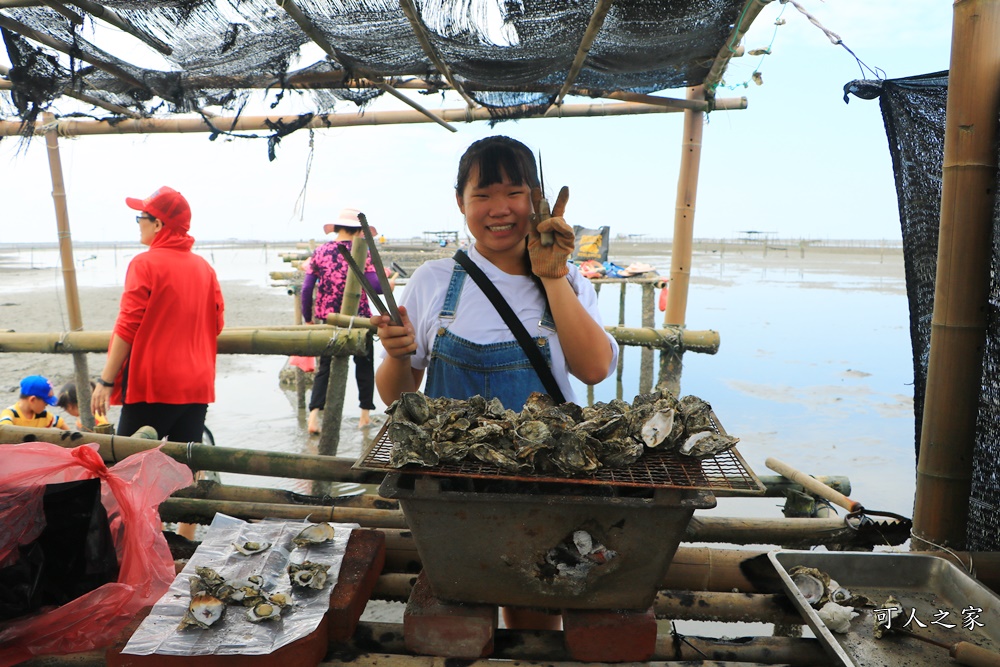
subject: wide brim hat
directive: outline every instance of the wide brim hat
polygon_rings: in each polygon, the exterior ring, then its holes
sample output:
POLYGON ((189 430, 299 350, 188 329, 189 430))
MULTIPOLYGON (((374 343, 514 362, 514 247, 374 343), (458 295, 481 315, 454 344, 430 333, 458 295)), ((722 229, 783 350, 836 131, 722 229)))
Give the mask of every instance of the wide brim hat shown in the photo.
POLYGON ((362 225, 360 221, 360 216, 362 213, 358 208, 345 208, 340 211, 338 218, 332 223, 328 223, 324 225, 324 232, 327 234, 333 233, 336 227, 344 227, 356 229, 361 229, 362 225))

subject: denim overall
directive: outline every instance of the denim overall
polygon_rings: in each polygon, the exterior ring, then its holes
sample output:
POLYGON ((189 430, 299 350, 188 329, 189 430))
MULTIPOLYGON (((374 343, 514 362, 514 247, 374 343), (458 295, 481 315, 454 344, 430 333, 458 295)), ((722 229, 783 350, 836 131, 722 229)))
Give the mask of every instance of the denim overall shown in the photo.
MULTIPOLYGON (((488 399, 497 397, 505 407, 520 411, 530 393, 535 391, 547 393, 536 371, 517 341, 486 344, 478 344, 452 334, 445 325, 438 329, 432 348, 425 391, 428 398, 447 397, 465 399, 478 394, 488 399)), ((456 261, 440 315, 442 319, 454 321, 463 284, 468 274, 456 261)), ((547 336, 540 336, 535 338, 547 363, 551 366, 551 352, 547 336)), ((539 327, 555 332, 555 324, 547 305, 539 327)))

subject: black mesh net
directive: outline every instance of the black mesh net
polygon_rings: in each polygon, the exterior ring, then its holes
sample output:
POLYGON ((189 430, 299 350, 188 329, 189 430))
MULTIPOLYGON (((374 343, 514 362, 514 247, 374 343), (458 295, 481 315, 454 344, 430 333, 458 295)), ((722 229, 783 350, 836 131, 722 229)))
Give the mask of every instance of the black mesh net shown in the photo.
MULTIPOLYGON (((442 79, 397 0, 295 0, 308 25, 305 29, 273 0, 106 0, 103 4, 140 32, 170 48, 161 68, 140 67, 120 60, 86 40, 93 19, 79 27, 46 6, 4 9, 6 17, 71 47, 80 59, 103 64, 97 67, 79 62, 66 68, 65 57, 33 43, 16 44, 5 32, 6 48, 22 51, 21 60, 64 62, 47 70, 36 64, 16 81, 14 99, 21 117, 48 106, 67 86, 146 116, 166 103, 168 111, 192 111, 212 104, 238 110, 245 100, 240 91, 251 88, 274 88, 278 100, 289 82, 325 74, 313 95, 313 112, 326 113, 338 99, 363 105, 382 92, 377 89, 347 90, 344 83, 356 78, 415 77, 437 82, 442 79), (334 55, 326 61, 317 46, 326 43, 334 55)), ((598 0, 414 0, 423 29, 434 50, 473 99, 492 110, 496 120, 532 115, 548 107, 566 78, 598 0)), ((745 5, 744 0, 618 0, 612 5, 574 85, 594 91, 650 92, 701 83, 745 5)), ((152 49, 123 34, 127 43, 153 54, 152 49)))
MULTIPOLYGON (((916 446, 919 454, 930 345, 939 228, 948 77, 946 72, 890 81, 855 81, 845 87, 846 91, 866 99, 879 97, 893 162, 902 231, 914 365, 914 399, 916 446)), ((969 551, 995 551, 1000 547, 1000 476, 995 462, 1000 458, 1000 241, 997 222, 1000 218, 1000 202, 996 202, 994 212, 991 282, 987 319, 987 326, 973 462, 973 474, 967 537, 969 551)))

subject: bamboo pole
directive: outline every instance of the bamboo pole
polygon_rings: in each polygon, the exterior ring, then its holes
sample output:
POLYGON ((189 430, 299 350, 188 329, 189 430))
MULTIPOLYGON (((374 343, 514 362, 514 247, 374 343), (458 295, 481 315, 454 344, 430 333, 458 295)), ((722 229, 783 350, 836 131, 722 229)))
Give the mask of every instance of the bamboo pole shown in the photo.
POLYGON ((91 433, 22 427, 0 424, 0 443, 11 444, 39 441, 70 448, 89 443, 97 443, 101 457, 106 463, 113 464, 141 451, 156 448, 194 471, 202 470, 264 476, 326 481, 352 481, 360 483, 377 483, 381 481, 382 474, 352 469, 349 461, 338 457, 213 446, 194 443, 161 442, 149 439, 91 433))
POLYGON ((599 0, 593 11, 585 32, 563 84, 552 102, 553 105, 560 105, 582 69, 591 48, 604 22, 613 0, 599 0))
POLYGON ((134 77, 119 66, 82 52, 75 46, 56 39, 45 33, 40 32, 0 13, 0 26, 44 45, 55 50, 72 56, 86 62, 133 87, 142 90, 151 92, 148 86, 134 77))
POLYGON ((468 108, 473 109, 479 105, 468 94, 455 78, 451 70, 435 49, 430 40, 430 36, 412 0, 400 0, 400 7, 410 23, 414 33, 424 52, 434 65, 438 72, 442 74, 452 89, 456 92, 466 101, 468 108))
MULTIPOLYGON (((113 123, 108 121, 58 120, 57 124, 60 135, 65 137, 92 135, 181 133, 196 133, 217 132, 222 125, 231 131, 253 131, 267 130, 275 123, 297 123, 302 119, 298 116, 256 116, 242 115, 237 118, 216 118, 210 126, 204 118, 169 118, 117 120, 113 123)), ((364 113, 316 114, 302 127, 317 129, 337 127, 424 123, 432 121, 419 112, 402 110, 364 113)), ((664 107, 623 102, 608 104, 564 104, 532 118, 564 118, 635 115, 668 113, 676 110, 664 107)), ((489 121, 493 119, 487 109, 472 109, 454 109, 432 110, 431 114, 445 120, 457 122, 489 121)), ((20 134, 21 122, 0 121, 0 136, 15 136, 20 134)))
MULTIPOLYGON (((686 309, 690 279, 690 265, 692 260, 694 219, 701 151, 704 117, 704 112, 685 110, 682 151, 676 199, 668 299, 664 319, 664 326, 673 325, 683 327, 686 323, 686 309)), ((683 364, 683 350, 679 350, 674 354, 661 354, 659 385, 668 389, 676 395, 680 395, 680 382, 683 364)), ((704 99, 704 86, 688 88, 687 99, 698 100, 704 99)))
POLYGON ((358 523, 364 527, 381 528, 407 528, 407 523, 401 511, 335 506, 314 505, 308 506, 291 505, 284 503, 261 503, 181 498, 169 498, 159 506, 161 519, 166 522, 177 522, 210 524, 217 512, 248 520, 256 520, 270 518, 296 520, 301 519, 315 522, 326 521, 349 523, 358 523))
POLYGON ((95 17, 99 18, 136 38, 163 55, 172 55, 172 48, 158 39, 140 30, 123 19, 114 11, 90 0, 68 0, 68 4, 72 4, 82 9, 95 17))
MULTIPOLYGON (((643 347, 640 357, 639 394, 651 392, 653 381, 653 352, 651 348, 643 347)), ((642 326, 651 330, 655 325, 654 287, 652 283, 646 283, 641 286, 642 292, 641 302, 642 326)))
MULTIPOLYGON (((316 44, 333 60, 339 63, 346 69, 351 69, 351 61, 345 58, 329 41, 326 37, 292 0, 277 0, 277 4, 289 14, 312 41, 316 44)), ((441 125, 452 132, 457 132, 457 129, 416 102, 403 95, 390 84, 381 79, 373 79, 372 83, 376 87, 390 94, 414 109, 432 121, 441 125)))
MULTIPOLYGON (((81 331, 83 327, 72 242, 67 202, 60 156, 57 131, 50 129, 45 134, 52 185, 52 194, 58 233, 61 266, 70 330, 81 331)), ((73 352, 74 375, 82 425, 89 430, 94 430, 95 421, 91 408, 91 389, 86 354, 82 352, 73 352)), ((50 127, 55 117, 47 111, 43 116, 43 123, 50 127)))
MULTIPOLYGON (((623 385, 624 355, 620 350, 616 371, 616 396, 620 401, 623 397, 623 385)), ((623 327, 625 322, 626 291, 627 283, 622 283, 620 287, 619 304, 619 327, 623 327)))
POLYGON ((958 0, 954 4, 951 62, 948 91, 937 267, 926 390, 917 471, 913 534, 922 540, 959 549, 966 545, 969 501, 989 298, 995 189, 997 174, 996 129, 1000 100, 1000 2, 985 0, 958 0))
MULTIPOLYGON (((402 623, 361 622, 355 634, 357 641, 351 640, 346 647, 330 647, 341 655, 347 655, 354 667, 444 667, 458 662, 464 667, 500 667, 514 663, 520 667, 612 667, 610 663, 581 663, 572 660, 561 632, 497 629, 495 637, 494 649, 490 659, 471 660, 411 655, 407 652, 402 623)), ((742 637, 735 639, 717 639, 681 635, 677 637, 663 629, 658 631, 654 655, 650 661, 641 663, 650 667, 752 667, 756 665, 782 665, 798 667, 817 667, 831 664, 819 641, 813 638, 766 637, 742 637)), ((343 666, 344 660, 332 660, 319 664, 325 667, 343 666)))
POLYGON ((705 97, 710 101, 714 99, 716 89, 720 82, 727 66, 732 57, 737 54, 741 41, 762 9, 773 0, 748 0, 726 43, 720 49, 709 72, 702 83, 705 93, 705 97))
POLYGON ((83 21, 83 17, 55 0, 40 0, 41 4, 47 6, 66 18, 72 23, 76 25, 82 25, 83 21))
MULTIPOLYGON (((308 495, 282 489, 223 484, 212 480, 198 480, 191 486, 176 491, 173 496, 179 498, 265 503, 282 503, 292 505, 334 505, 338 506, 386 510, 399 510, 399 503, 392 499, 384 499, 374 493, 354 493, 340 496, 320 495, 308 495)), ((338 457, 337 461, 349 462, 338 457)))
MULTIPOLYGON (((369 348, 366 339, 371 335, 367 329, 359 328, 352 330, 322 327, 303 327, 296 330, 266 329, 223 330, 218 337, 218 354, 267 354, 313 356, 349 356, 363 353, 369 348)), ((65 333, 0 333, 0 352, 61 353, 86 352, 106 352, 110 338, 111 332, 80 331, 65 333)))
MULTIPOLYGON (((336 455, 339 445, 340 434, 349 368, 349 359, 345 356, 332 359, 324 406, 318 450, 320 454, 331 456, 336 455)), ((356 316, 360 302, 361 284, 352 271, 348 271, 341 306, 340 315, 356 316)), ((365 267, 368 253, 367 240, 359 234, 352 239, 351 256, 357 266, 365 267)), ((364 355, 371 354, 370 334, 365 338, 369 345, 358 354, 364 355)))

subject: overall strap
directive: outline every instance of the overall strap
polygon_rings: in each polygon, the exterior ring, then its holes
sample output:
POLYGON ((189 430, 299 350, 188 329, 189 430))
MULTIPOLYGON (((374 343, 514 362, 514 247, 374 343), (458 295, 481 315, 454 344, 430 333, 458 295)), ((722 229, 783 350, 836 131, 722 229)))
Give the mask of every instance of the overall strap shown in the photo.
POLYGON ((450 280, 443 305, 439 314, 440 318, 451 319, 455 318, 463 284, 467 273, 461 265, 455 265, 450 280))
POLYGON ((465 252, 458 250, 453 257, 476 283, 495 308, 525 353, 534 368, 547 392, 559 405, 565 402, 564 396, 549 366, 534 340, 495 286, 465 252))

